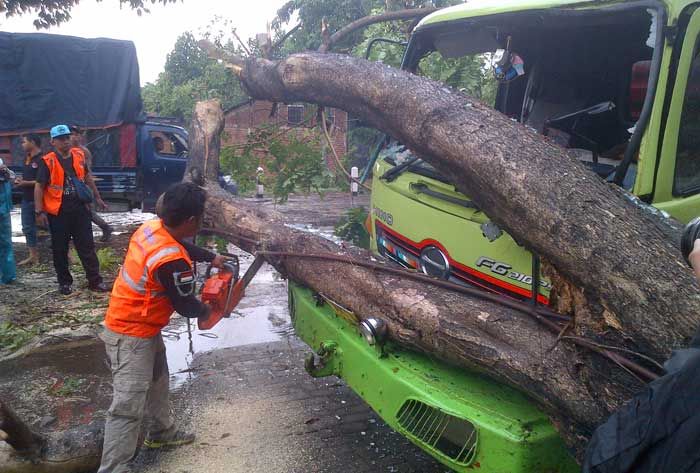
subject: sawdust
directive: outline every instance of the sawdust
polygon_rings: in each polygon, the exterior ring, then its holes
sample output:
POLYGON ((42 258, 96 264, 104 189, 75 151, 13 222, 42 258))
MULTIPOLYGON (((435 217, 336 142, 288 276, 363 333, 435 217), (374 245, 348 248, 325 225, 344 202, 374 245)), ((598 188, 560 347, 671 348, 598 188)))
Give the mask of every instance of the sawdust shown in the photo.
POLYGON ((198 417, 195 429, 198 438, 194 444, 182 447, 162 456, 159 465, 148 468, 143 473, 159 473, 167 471, 186 471, 190 473, 232 473, 258 471, 288 473, 295 471, 303 471, 293 466, 307 464, 303 459, 311 457, 318 452, 307 452, 301 435, 298 441, 290 441, 288 433, 279 427, 283 424, 303 424, 302 413, 279 409, 279 406, 268 400, 247 397, 236 399, 235 402, 217 401, 208 405, 198 417), (262 455, 261 450, 276 453, 262 455), (278 415, 269 415, 276 410, 278 415))

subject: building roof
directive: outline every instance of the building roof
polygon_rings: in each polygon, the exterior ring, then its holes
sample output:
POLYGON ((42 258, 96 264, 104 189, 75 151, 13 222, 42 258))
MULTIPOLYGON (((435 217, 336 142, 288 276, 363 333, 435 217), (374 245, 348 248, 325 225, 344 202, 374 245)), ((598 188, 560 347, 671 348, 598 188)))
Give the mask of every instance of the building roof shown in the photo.
POLYGON ((224 114, 227 114, 243 106, 252 104, 255 100, 256 99, 250 98, 247 99, 234 105, 224 110, 224 114))

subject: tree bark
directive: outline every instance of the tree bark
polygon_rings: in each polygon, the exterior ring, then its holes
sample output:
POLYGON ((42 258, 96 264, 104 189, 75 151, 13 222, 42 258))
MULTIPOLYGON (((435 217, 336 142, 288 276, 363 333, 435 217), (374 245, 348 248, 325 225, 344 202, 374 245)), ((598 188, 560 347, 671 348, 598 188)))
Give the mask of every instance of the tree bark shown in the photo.
POLYGON ((327 296, 361 316, 378 315, 388 321, 390 337, 405 346, 443 359, 451 363, 481 370, 526 392, 548 413, 566 441, 579 458, 590 433, 608 414, 641 385, 636 379, 597 354, 558 339, 557 334, 547 331, 534 319, 520 312, 489 301, 471 297, 395 274, 350 264, 305 256, 310 254, 345 255, 359 262, 369 260, 369 253, 361 250, 342 248, 320 237, 289 228, 274 214, 260 212, 220 189, 210 174, 205 180, 198 179, 204 162, 212 162, 217 157, 211 153, 219 147, 219 134, 202 134, 202 130, 216 130, 216 124, 205 124, 208 119, 223 120, 218 101, 197 104, 195 122, 204 124, 193 128, 191 158, 185 178, 206 186, 209 195, 206 211, 206 225, 249 252, 274 252, 278 255, 267 258, 283 275, 300 282, 327 296), (279 256, 279 252, 297 255, 279 256))
POLYGON ((634 202, 621 190, 602 181, 563 149, 477 100, 467 97, 436 82, 382 65, 342 55, 303 53, 276 62, 250 59, 234 66, 251 97, 279 102, 303 101, 343 109, 397 138, 451 179, 458 189, 468 195, 496 223, 528 248, 542 256, 557 274, 560 287, 579 288, 578 297, 571 298, 578 333, 607 333, 608 338, 625 342, 632 348, 658 359, 666 358, 672 348, 684 346, 700 322, 700 296, 693 276, 681 258, 676 244, 678 228, 634 202))

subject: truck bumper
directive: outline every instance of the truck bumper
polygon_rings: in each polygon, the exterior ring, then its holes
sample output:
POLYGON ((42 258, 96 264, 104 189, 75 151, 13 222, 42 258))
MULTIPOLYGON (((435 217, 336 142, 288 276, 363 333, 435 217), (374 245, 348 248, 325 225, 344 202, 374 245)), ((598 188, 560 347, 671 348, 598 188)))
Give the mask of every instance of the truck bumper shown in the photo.
POLYGON ((474 471, 506 473, 574 473, 580 470, 545 414, 520 392, 477 373, 452 367, 442 362, 388 343, 382 348, 370 346, 360 334, 355 316, 300 285, 289 282, 290 313, 297 335, 315 351, 306 358, 306 369, 313 376, 339 376, 382 417, 386 423, 445 465, 458 472, 474 471))

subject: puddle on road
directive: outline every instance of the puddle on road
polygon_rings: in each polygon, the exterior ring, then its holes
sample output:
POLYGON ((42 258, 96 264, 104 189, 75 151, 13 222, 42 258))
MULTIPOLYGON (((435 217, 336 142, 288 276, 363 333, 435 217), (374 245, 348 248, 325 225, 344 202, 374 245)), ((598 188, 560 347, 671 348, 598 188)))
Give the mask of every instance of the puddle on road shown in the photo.
MULTIPOLYGON (((177 388, 197 374, 189 371, 189 365, 196 354, 213 350, 282 340, 292 336, 294 332, 289 315, 287 296, 287 284, 277 271, 268 264, 264 264, 260 269, 246 290, 245 295, 229 319, 224 319, 210 330, 200 331, 196 326, 196 320, 190 321, 188 330, 187 318, 174 315, 169 326, 163 332, 165 342, 167 349, 169 369, 171 374, 171 388, 177 388)), ((253 261, 253 256, 231 245, 226 249, 239 257, 242 276, 253 261)), ((310 225, 293 225, 297 229, 311 232, 335 241, 332 227, 314 227, 310 225)))
MULTIPOLYGON (((195 319, 188 322, 186 318, 175 315, 171 320, 171 324, 162 331, 166 345, 169 368, 171 375, 171 388, 177 388, 197 374, 189 371, 189 365, 196 354, 218 349, 282 340, 292 335, 293 331, 288 311, 286 282, 269 264, 264 264, 246 290, 246 294, 229 319, 224 319, 210 330, 202 331, 197 328, 195 319)), ((239 256, 242 276, 253 261, 253 257, 230 245, 228 251, 239 256)))

